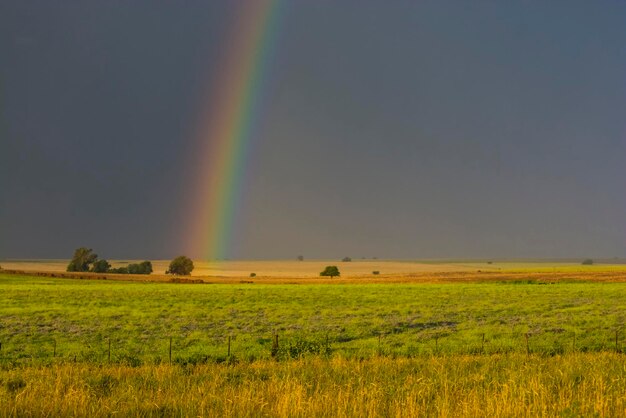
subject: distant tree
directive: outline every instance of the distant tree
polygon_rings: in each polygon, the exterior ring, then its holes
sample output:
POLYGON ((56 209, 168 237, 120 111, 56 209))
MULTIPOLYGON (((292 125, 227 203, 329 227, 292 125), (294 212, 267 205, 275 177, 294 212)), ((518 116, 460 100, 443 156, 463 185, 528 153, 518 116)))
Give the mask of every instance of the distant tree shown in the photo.
POLYGON ((152 273, 153 271, 153 267, 151 262, 146 260, 141 263, 140 264, 143 270, 143 273, 141 274, 146 274, 148 275, 152 273))
POLYGON ((99 259, 94 262, 91 268, 91 271, 95 273, 104 273, 109 272, 109 270, 111 266, 106 259, 99 259))
POLYGON ((169 266, 169 268, 166 272, 166 274, 183 275, 190 275, 194 268, 194 265, 192 260, 185 256, 180 256, 172 260, 169 266))
POLYGON ((594 263, 595 262, 591 259, 585 259, 582 263, 582 265, 593 265, 594 263))
POLYGON ((350 262, 353 260, 349 257, 344 257, 342 260, 342 262, 350 262))
POLYGON ((339 269, 335 266, 326 266, 324 270, 320 273, 320 276, 330 276, 331 278, 335 277, 339 277, 340 275, 339 269))
POLYGON ((109 269, 108 273, 121 274, 129 274, 129 270, 128 267, 121 267, 117 268, 113 268, 109 269))
POLYGON ((304 259, 305 258, 301 255, 300 254, 297 258, 298 261, 303 261, 304 259))
POLYGON ((129 274, 133 274, 148 275, 152 273, 153 271, 152 265, 150 261, 144 261, 144 262, 137 264, 129 264, 127 269, 129 274))
POLYGON ((375 275, 379 275, 380 273, 380 271, 373 271, 372 274, 375 275))
POLYGON ((252 277, 256 277, 256 273, 252 272, 253 273, 250 273, 249 277, 254 278, 252 277))
POLYGON ((94 263, 97 259, 97 254, 94 254, 92 249, 82 247, 75 250, 74 255, 67 267, 67 272, 85 272, 89 271, 90 265, 94 263))

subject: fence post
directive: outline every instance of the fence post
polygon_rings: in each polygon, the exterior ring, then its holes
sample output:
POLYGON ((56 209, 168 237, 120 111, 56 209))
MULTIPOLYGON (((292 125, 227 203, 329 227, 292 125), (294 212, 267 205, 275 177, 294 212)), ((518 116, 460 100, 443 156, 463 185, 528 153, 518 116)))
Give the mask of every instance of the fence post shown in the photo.
POLYGON ((56 356, 57 348, 57 343, 55 338, 53 341, 54 345, 53 343, 53 358, 57 357, 56 356))
POLYGON ((108 338, 108 361, 110 364, 111 360, 111 340, 109 336, 108 338))
POLYGON ((169 363, 171 366, 172 360, 172 337, 170 337, 169 340, 169 363))
POLYGON ((526 352, 528 356, 530 354, 529 345, 529 334, 527 333, 523 334, 525 335, 526 345, 526 352))
POLYGON ((616 330, 615 333, 615 351, 617 352, 619 351, 618 344, 618 336, 619 330, 616 330))
POLYGON ((228 339, 228 357, 230 357, 231 353, 231 337, 229 334, 228 339))
POLYGON ((484 349, 485 337, 485 333, 482 333, 482 338, 481 349, 482 353, 484 353, 484 349))
POLYGON ((279 346, 278 334, 276 332, 273 336, 273 341, 272 345, 271 356, 273 357, 277 356, 278 352, 279 346))

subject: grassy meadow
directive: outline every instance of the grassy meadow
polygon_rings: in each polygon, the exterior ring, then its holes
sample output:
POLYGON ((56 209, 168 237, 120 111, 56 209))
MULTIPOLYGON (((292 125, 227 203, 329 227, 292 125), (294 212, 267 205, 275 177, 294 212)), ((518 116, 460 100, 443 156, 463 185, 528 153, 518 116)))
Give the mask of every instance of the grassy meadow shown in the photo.
POLYGON ((78 415, 83 416, 131 415, 136 416, 371 416, 613 416, 626 414, 625 345, 626 283, 615 281, 603 282, 605 275, 620 276, 619 266, 582 270, 573 266, 555 267, 562 280, 548 283, 522 265, 509 269, 514 280, 491 280, 480 282, 353 283, 317 284, 304 280, 294 284, 235 283, 227 284, 186 284, 53 278, 0 273, 0 416, 78 415))

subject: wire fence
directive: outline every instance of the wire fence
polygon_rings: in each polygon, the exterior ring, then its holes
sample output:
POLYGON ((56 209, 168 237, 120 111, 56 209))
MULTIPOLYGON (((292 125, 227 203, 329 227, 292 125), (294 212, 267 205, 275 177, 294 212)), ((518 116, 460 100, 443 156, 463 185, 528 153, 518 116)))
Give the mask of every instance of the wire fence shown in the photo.
POLYGON ((448 331, 417 335, 377 332, 364 337, 347 334, 316 333, 282 334, 278 332, 269 335, 253 334, 226 334, 221 337, 203 339, 178 335, 133 339, 128 336, 100 336, 90 339, 60 336, 56 338, 5 338, 0 341, 0 364, 16 366, 27 363, 73 362, 125 364, 135 366, 146 364, 192 364, 214 362, 253 361, 263 359, 285 360, 307 356, 321 356, 340 355, 346 357, 368 358, 378 356, 409 357, 448 355, 489 355, 507 353, 524 353, 528 355, 558 355, 579 352, 626 352, 622 343, 623 333, 621 329, 584 332, 569 332, 560 330, 525 332, 483 332, 474 329, 471 335, 465 332, 448 331))

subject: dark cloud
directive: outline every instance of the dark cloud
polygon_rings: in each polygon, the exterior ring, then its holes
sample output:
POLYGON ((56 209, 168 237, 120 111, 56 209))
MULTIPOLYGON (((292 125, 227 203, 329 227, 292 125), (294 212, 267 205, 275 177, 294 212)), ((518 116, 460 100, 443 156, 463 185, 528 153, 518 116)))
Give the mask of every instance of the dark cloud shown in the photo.
MULTIPOLYGON (((232 250, 232 257, 336 257, 340 255, 392 257, 507 257, 625 256, 626 235, 624 180, 626 173, 626 53, 625 4, 606 0, 598 2, 470 2, 454 1, 398 2, 288 2, 281 22, 263 115, 248 166, 244 198, 232 250)), ((193 135, 200 105, 221 53, 228 47, 228 27, 233 15, 232 2, 188 2, 183 6, 169 2, 8 2, 0 4, 0 257, 65 257, 78 245, 90 245, 107 257, 170 257, 182 249, 188 176, 186 162, 195 144, 193 135)))

